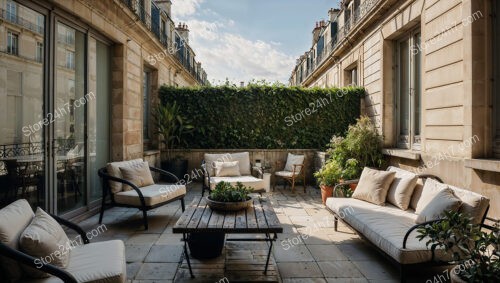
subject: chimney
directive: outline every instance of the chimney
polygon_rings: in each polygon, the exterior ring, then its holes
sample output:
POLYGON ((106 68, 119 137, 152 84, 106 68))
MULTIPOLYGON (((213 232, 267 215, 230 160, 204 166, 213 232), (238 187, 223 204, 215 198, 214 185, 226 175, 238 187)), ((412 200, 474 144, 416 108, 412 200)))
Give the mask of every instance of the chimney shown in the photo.
POLYGON ((156 0, 155 2, 160 9, 166 12, 169 17, 171 17, 171 8, 172 4, 171 0, 156 0))
POLYGON ((320 22, 316 22, 315 27, 312 32, 313 36, 312 43, 313 46, 316 43, 318 39, 320 34, 321 28, 320 22))
POLYGON ((189 31, 188 26, 184 23, 179 23, 177 27, 176 26, 176 30, 182 39, 183 40, 188 44, 189 44, 189 31))
POLYGON ((340 9, 337 9, 331 8, 328 12, 329 17, 329 21, 332 22, 334 22, 336 17, 337 17, 340 12, 340 9))

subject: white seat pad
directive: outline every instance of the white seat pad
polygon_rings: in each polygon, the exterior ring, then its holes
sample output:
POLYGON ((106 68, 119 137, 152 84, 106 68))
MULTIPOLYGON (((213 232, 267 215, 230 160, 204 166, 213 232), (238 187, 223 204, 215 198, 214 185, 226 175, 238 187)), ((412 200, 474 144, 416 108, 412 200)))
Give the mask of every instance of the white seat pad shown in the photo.
MULTIPOLYGON (((430 261, 432 252, 426 248, 426 240, 420 241, 415 237, 419 234, 415 230, 411 233, 407 241, 406 249, 402 248, 404 236, 409 229, 415 225, 415 220, 417 217, 413 210, 404 211, 395 206, 388 204, 381 206, 357 199, 349 198, 328 198, 325 205, 340 216, 344 216, 343 220, 361 233, 374 244, 400 263, 409 264, 430 261)), ((440 250, 436 250, 436 258, 444 260, 451 259, 440 250)))
MULTIPOLYGON (((122 240, 112 240, 110 241, 92 243, 73 248, 70 252, 70 261, 66 271, 73 275, 78 282, 109 283, 121 283, 126 282, 126 271, 125 248, 122 240)), ((63 281, 56 277, 52 276, 47 278, 30 280, 23 279, 23 282, 44 283, 58 283, 63 281)))
POLYGON ((276 177, 277 176, 286 177, 292 178, 291 177, 295 175, 296 176, 297 176, 299 172, 296 172, 294 175, 293 172, 287 171, 279 171, 275 172, 276 177))
POLYGON ((216 185, 220 182, 227 182, 231 184, 232 185, 237 185, 235 184, 239 182, 241 183, 245 186, 252 188, 254 191, 263 190, 265 189, 265 183, 263 179, 261 179, 251 176, 237 176, 233 177, 210 177, 210 189, 214 189, 216 185))
MULTIPOLYGON (((166 184, 155 184, 153 185, 147 186, 139 188, 142 193, 143 194, 146 206, 151 206, 168 201, 175 198, 186 194, 186 188, 184 185, 166 184)), ((132 205, 137 206, 141 206, 140 198, 135 190, 131 190, 127 191, 124 191, 114 194, 114 199, 116 203, 132 205)))

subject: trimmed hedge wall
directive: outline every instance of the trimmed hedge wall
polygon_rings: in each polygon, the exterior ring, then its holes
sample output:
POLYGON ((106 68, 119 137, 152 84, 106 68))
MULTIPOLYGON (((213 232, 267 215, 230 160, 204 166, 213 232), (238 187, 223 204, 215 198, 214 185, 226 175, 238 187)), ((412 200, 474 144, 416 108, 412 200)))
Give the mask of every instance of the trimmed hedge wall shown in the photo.
POLYGON ((230 86, 208 87, 195 87, 181 88, 162 86, 159 90, 159 96, 162 103, 175 100, 180 107, 182 113, 191 120, 194 129, 193 136, 187 139, 186 148, 226 149, 249 148, 261 149, 282 148, 288 149, 297 148, 324 148, 333 135, 344 135, 347 130, 349 124, 353 124, 360 115, 360 99, 364 94, 364 88, 332 88, 328 89, 275 86, 259 86, 237 87, 230 86))

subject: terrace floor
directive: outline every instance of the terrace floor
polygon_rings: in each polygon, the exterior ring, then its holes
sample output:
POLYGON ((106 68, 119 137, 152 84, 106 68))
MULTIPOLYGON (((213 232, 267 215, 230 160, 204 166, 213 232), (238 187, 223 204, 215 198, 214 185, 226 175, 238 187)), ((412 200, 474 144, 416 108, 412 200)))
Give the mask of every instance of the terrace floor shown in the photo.
MULTIPOLYGON (((346 227, 340 224, 338 233, 333 230, 333 218, 321 203, 320 190, 309 186, 304 194, 300 186, 295 194, 278 187, 275 192, 262 194, 269 198, 284 228, 284 234, 278 234, 278 240, 273 248, 272 264, 267 276, 262 276, 261 271, 265 258, 266 243, 258 242, 228 242, 222 257, 213 260, 202 262, 194 260, 195 279, 189 279, 185 261, 181 263, 182 255, 181 235, 172 233, 172 227, 181 214, 180 202, 175 202, 149 212, 149 231, 144 231, 142 225, 142 214, 136 209, 114 208, 106 211, 103 222, 106 226, 106 230, 94 237, 90 242, 121 238, 126 244, 127 272, 129 282, 228 282, 221 279, 226 277, 229 282, 252 282, 256 281, 297 282, 399 282, 399 270, 346 227)), ((407 279, 412 282, 420 282, 433 281, 435 275, 441 275, 442 270, 413 270, 407 279)), ((79 223, 87 232, 98 228, 98 214, 79 223)), ((195 184, 188 189, 186 204, 190 203, 194 196, 201 196, 201 185, 195 184)))

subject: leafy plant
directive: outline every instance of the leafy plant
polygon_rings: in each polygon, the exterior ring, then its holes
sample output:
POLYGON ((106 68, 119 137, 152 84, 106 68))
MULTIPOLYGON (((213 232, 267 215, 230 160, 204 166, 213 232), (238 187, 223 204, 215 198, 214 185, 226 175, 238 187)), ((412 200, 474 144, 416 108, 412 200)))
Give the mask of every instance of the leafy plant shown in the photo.
POLYGON ((181 113, 179 105, 175 101, 170 103, 160 104, 157 108, 154 116, 159 135, 163 138, 161 140, 164 145, 164 148, 168 161, 173 159, 172 153, 174 148, 186 143, 185 137, 189 134, 193 132, 193 128, 186 116, 181 113))
POLYGON ((314 177, 316 177, 316 178, 321 185, 330 186, 334 186, 340 179, 342 174, 342 170, 336 162, 327 162, 320 170, 314 173, 314 177))
POLYGON ((194 128, 193 134, 195 138, 187 140, 186 147, 194 149, 233 149, 244 148, 267 149, 273 148, 296 149, 314 149, 323 148, 333 134, 339 135, 346 132, 349 124, 354 123, 356 118, 360 116, 360 99, 364 94, 364 88, 311 88, 287 87, 277 84, 272 84, 257 82, 250 82, 247 86, 241 87, 229 84, 215 87, 197 87, 181 88, 169 86, 162 86, 159 90, 159 95, 162 105, 174 101, 180 106, 179 110, 185 117, 189 117, 194 128))
POLYGON ((222 202, 236 202, 245 201, 249 198, 248 194, 253 191, 239 182, 234 186, 227 182, 219 182, 211 192, 209 196, 211 200, 222 202))
POLYGON ((469 282, 500 282, 500 269, 499 252, 500 240, 498 222, 490 233, 481 230, 481 225, 472 223, 471 219, 462 214, 455 211, 446 211, 442 219, 417 229, 418 234, 417 238, 421 241, 427 239, 426 245, 433 251, 437 249, 444 249, 445 252, 452 254, 454 260, 458 262, 463 262, 467 260, 472 260, 473 264, 462 264, 466 267, 460 270, 460 277, 469 282))

